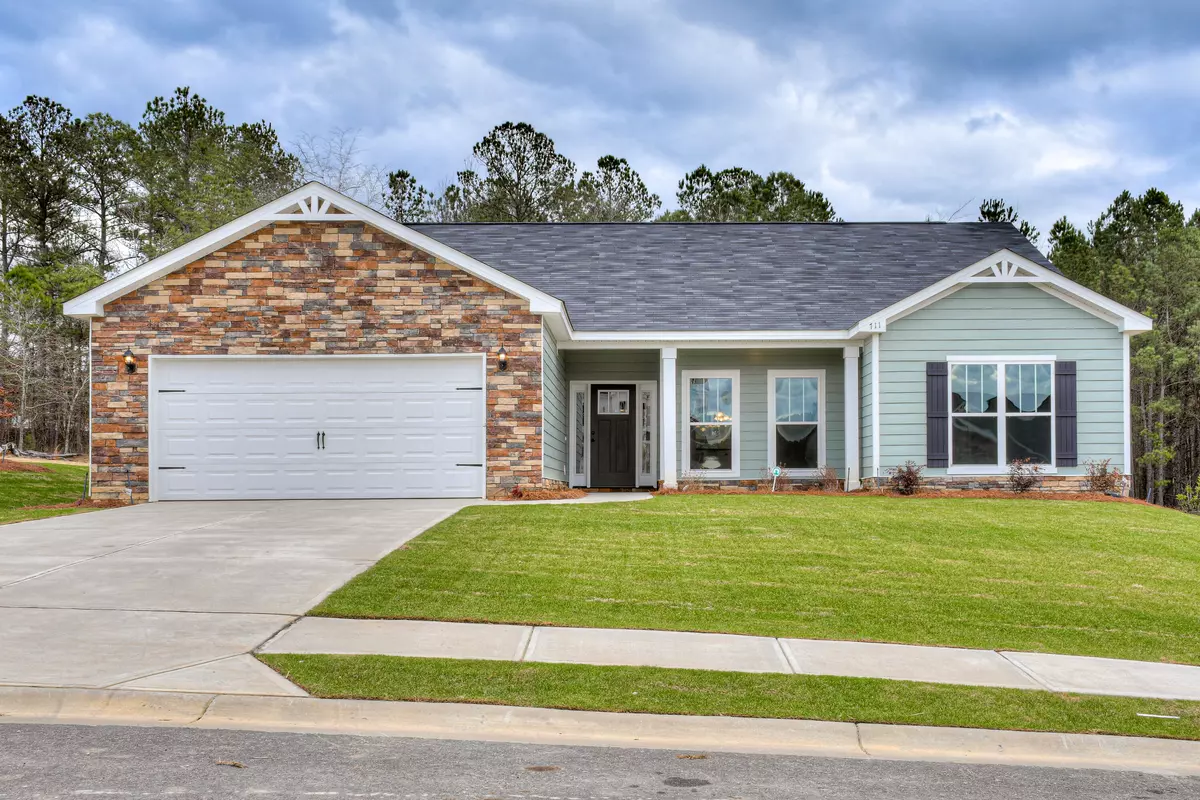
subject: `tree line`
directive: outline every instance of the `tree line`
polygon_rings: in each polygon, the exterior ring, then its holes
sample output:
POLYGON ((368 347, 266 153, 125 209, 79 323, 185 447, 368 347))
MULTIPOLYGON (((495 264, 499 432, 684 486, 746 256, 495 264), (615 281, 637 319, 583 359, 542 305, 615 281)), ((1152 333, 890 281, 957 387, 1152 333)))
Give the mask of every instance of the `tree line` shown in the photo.
MULTIPOLYGON (((87 448, 87 325, 61 316, 61 302, 243 214, 309 180, 318 180, 404 222, 840 222, 831 201, 790 172, 698 166, 678 181, 675 208, 667 210, 626 159, 609 154, 582 170, 546 135, 527 123, 506 122, 490 130, 472 149, 465 167, 441 185, 430 189, 405 168, 386 170, 363 160, 356 131, 340 129, 283 143, 269 121, 231 123, 221 111, 185 87, 150 101, 135 125, 99 112, 80 117, 50 98, 30 97, 0 118, 0 446, 11 442, 23 450, 82 452, 87 448)), ((1123 192, 1094 220, 1079 227, 1064 217, 1051 226, 1047 255, 1069 278, 1155 318, 1156 331, 1133 338, 1135 490, 1168 505, 1200 472, 1200 210, 1187 217, 1182 206, 1157 189, 1139 195, 1123 192)), ((1036 244, 1040 233, 1001 198, 981 203, 978 219, 1014 224, 1036 244)))

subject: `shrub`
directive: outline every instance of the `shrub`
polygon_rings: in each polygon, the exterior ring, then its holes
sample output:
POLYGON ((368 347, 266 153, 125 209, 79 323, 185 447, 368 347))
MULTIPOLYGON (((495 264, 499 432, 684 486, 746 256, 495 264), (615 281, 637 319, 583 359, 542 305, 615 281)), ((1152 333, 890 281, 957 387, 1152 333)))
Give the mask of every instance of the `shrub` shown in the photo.
POLYGON ((1190 514, 1200 514, 1200 475, 1198 475, 1194 485, 1185 485, 1183 493, 1175 495, 1180 509, 1190 514))
POLYGON ((900 495, 914 495, 921 488, 923 467, 910 460, 899 466, 888 470, 890 487, 900 495))
POLYGON ((818 472, 818 479, 820 487, 827 492, 837 492, 841 490, 842 486, 841 480, 835 468, 826 464, 820 468, 818 472))
POLYGON ((1111 459, 1098 460, 1090 460, 1085 463, 1087 474, 1084 484, 1085 491, 1109 494, 1118 494, 1123 482, 1123 477, 1119 470, 1111 467, 1111 459))
POLYGON ((686 471, 681 474, 677 484, 677 491, 683 493, 694 493, 702 491, 705 488, 702 476, 695 472, 686 471))
POLYGON ((1008 484, 1011 491, 1018 493, 1025 493, 1041 486, 1042 476, 1041 466, 1028 459, 1015 459, 1009 464, 1008 477, 1008 484))

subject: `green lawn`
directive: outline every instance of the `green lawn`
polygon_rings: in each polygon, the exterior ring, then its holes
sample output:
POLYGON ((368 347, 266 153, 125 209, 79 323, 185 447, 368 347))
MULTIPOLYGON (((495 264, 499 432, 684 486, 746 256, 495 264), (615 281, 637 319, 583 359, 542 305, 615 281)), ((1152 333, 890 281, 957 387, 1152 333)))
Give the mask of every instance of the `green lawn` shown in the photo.
POLYGON ((1086 502, 813 496, 675 496, 642 502, 587 505, 470 507, 394 552, 321 603, 312 613, 325 616, 439 619, 703 631, 962 646, 1200 663, 1200 518, 1137 504, 1086 502))
POLYGON ((80 499, 88 469, 86 465, 62 463, 58 464, 45 464, 49 472, 0 472, 0 524, 80 512, 88 509, 38 509, 29 507, 70 503, 80 499))
POLYGON ((1066 694, 1036 691, 821 676, 732 673, 693 670, 362 656, 276 654, 258 657, 288 678, 318 697, 448 701, 608 711, 787 718, 1084 733, 1102 733, 1200 739, 1200 703, 1066 694), (1138 713, 1177 716, 1178 720, 1139 717, 1138 713))

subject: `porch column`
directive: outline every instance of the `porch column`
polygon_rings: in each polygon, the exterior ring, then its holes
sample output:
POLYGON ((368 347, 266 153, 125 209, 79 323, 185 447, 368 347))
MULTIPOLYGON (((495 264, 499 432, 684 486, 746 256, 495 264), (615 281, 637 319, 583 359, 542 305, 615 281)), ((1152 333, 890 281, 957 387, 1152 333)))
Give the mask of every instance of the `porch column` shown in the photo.
POLYGON ((677 467, 678 407, 676 383, 676 365, 677 349, 673 347, 665 347, 660 349, 660 427, 660 443, 661 447, 660 464, 661 481, 664 488, 676 488, 678 472, 677 467))
POLYGON ((845 490, 850 491, 860 488, 860 432, 859 418, 860 414, 859 389, 859 346, 844 346, 844 427, 845 449, 845 490))

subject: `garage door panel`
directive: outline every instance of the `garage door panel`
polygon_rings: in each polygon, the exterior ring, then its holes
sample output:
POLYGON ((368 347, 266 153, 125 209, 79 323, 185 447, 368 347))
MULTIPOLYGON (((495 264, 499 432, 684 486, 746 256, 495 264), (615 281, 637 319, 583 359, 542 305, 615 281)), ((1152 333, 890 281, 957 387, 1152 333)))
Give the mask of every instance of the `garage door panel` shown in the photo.
POLYGON ((155 494, 158 499, 237 499, 351 497, 477 497, 483 493, 482 468, 462 465, 482 464, 485 443, 483 391, 478 391, 482 370, 479 359, 245 359, 231 357, 227 360, 155 359, 151 367, 157 392, 152 396, 152 443, 156 465, 175 468, 155 471, 155 494), (325 434, 319 447, 317 432, 325 434))

